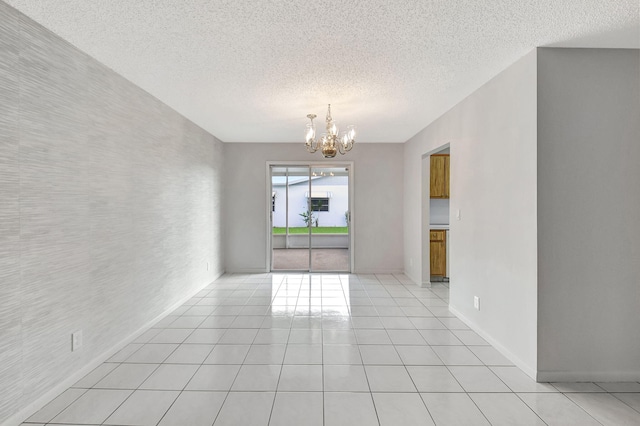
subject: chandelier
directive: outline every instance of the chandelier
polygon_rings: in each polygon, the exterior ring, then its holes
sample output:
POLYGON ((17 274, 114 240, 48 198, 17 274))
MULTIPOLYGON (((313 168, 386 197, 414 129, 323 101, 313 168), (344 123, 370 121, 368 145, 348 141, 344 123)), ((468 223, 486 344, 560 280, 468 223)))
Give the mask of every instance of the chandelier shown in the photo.
POLYGON ((339 130, 337 124, 332 121, 330 105, 329 103, 326 118, 326 133, 323 133, 320 138, 316 140, 316 131, 313 119, 317 117, 315 114, 308 114, 307 117, 311 121, 306 125, 305 144, 307 152, 314 153, 320 149, 324 158, 334 158, 338 152, 343 155, 352 149, 355 142, 356 129, 353 125, 347 126, 347 130, 339 136, 339 130))

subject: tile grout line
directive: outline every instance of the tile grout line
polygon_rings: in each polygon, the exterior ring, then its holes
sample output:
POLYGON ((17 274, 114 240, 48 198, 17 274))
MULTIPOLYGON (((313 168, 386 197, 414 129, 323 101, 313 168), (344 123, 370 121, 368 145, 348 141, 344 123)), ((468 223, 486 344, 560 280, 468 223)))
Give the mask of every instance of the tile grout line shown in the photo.
MULTIPOLYGON (((215 417, 213 420, 212 425, 216 422, 227 400, 230 393, 231 393, 231 389, 237 378, 244 363, 244 361, 248 355, 248 350, 244 359, 233 380, 229 386, 229 389, 225 392, 225 396, 215 417)), ((227 330, 220 336, 207 356, 204 358, 202 363, 199 368, 194 375, 189 381, 189 384, 197 372, 205 365, 205 362, 218 345, 220 339, 229 331, 228 327, 227 330)), ((214 311, 208 316, 213 316, 214 311)), ((226 298, 222 300, 227 300, 230 296, 226 298)), ((210 365, 216 365, 215 363, 210 365)), ((232 321, 230 325, 234 322, 232 321)), ((235 317, 237 318, 237 314, 235 317)), ((184 387, 188 386, 188 384, 184 387)), ((257 332, 256 335, 257 337, 257 332)), ((254 339, 255 341, 255 336, 254 339)))
MULTIPOLYGON (((271 419, 273 415, 273 410, 274 410, 278 394, 278 389, 284 367, 284 363, 288 349, 288 342, 290 338, 292 327, 293 323, 290 323, 289 334, 288 332, 287 342, 285 345, 285 351, 283 355, 282 362, 280 365, 280 370, 274 391, 274 395, 268 420, 267 425, 271 423, 271 419)), ((297 308, 298 299, 296 299, 296 306, 297 308)), ((277 296, 280 286, 276 292, 277 296)), ((298 294, 298 296, 300 292, 300 288, 298 294)))
MULTIPOLYGON (((442 362, 445 367, 449 373, 459 385, 462 389, 467 397, 473 404, 481 415, 486 419, 489 424, 491 424, 491 422, 484 411, 480 408, 474 399, 473 399, 462 385, 458 379, 451 371, 448 365, 443 362, 445 361, 441 359, 442 362)), ((445 303, 449 301, 443 299, 439 297, 445 303)), ((446 328, 450 331, 451 331, 448 327, 446 328)), ((435 354, 439 357, 440 357, 437 353, 435 354)), ((446 324, 442 324, 445 325, 446 327, 446 324)))
MULTIPOLYGON (((81 388, 75 388, 72 386, 67 389, 82 389, 83 391, 78 397, 66 405, 58 414, 54 415, 50 421, 58 415, 67 409, 90 390, 95 389, 102 389, 95 386, 116 369, 124 365, 149 364, 156 364, 147 362, 126 362, 146 346, 167 344, 168 345, 176 345, 174 349, 164 357, 148 375, 143 379, 141 384, 134 389, 124 389, 104 388, 111 390, 119 390, 130 391, 129 395, 107 416, 103 423, 126 403, 130 399, 133 394, 139 390, 160 391, 169 391, 165 389, 141 389, 141 386, 164 365, 199 365, 194 373, 182 388, 182 390, 178 390, 177 396, 168 407, 160 419, 159 422, 169 413, 176 402, 186 391, 186 389, 197 373, 205 364, 206 359, 210 356, 217 346, 232 345, 240 343, 221 343, 219 342, 224 336, 233 334, 232 330, 237 330, 238 328, 230 327, 234 322, 238 321, 240 317, 257 317, 254 313, 259 311, 262 305, 260 300, 266 292, 269 285, 268 280, 254 282, 245 277, 241 282, 240 278, 237 283, 231 283, 225 280, 224 287, 218 290, 224 292, 224 297, 221 297, 213 311, 207 315, 205 319, 196 326, 192 327, 178 328, 171 328, 170 325, 178 320, 178 318, 185 317, 200 316, 198 315, 185 315, 189 310, 196 306, 208 306, 206 305, 198 305, 199 301, 210 296, 217 289, 210 289, 208 293, 202 295, 202 297, 198 297, 200 300, 190 305, 182 305, 189 307, 176 317, 177 318, 157 329, 157 333, 151 333, 153 336, 140 343, 131 342, 123 349, 132 344, 139 344, 140 346, 134 350, 122 360, 118 362, 112 362, 106 361, 102 364, 116 364, 115 368, 111 370, 99 379, 90 387, 85 389, 81 388), (205 320, 214 316, 229 317, 233 316, 233 320, 227 326, 223 327, 224 331, 221 336, 217 339, 216 343, 212 343, 212 347, 199 364, 187 363, 168 363, 167 360, 180 348, 190 344, 185 341, 199 329, 207 329, 200 327, 205 320), (179 329, 189 329, 191 330, 183 340, 179 343, 171 343, 153 342, 151 341, 166 330, 177 330, 179 329), (213 315, 221 306, 229 306, 229 313, 234 312, 234 315, 213 315), (230 301, 234 304, 225 304, 223 302, 233 298, 237 299, 230 301), (253 309, 246 309, 247 312, 251 312, 251 314, 244 313, 243 310, 248 307, 253 307, 253 309), (234 296, 235 291, 243 296, 234 296), (247 296, 244 295, 249 291, 252 292, 247 296)), ((356 328, 350 320, 347 328, 339 328, 341 327, 331 328, 334 324, 329 321, 323 321, 331 319, 332 315, 325 315, 325 308, 332 308, 342 306, 326 305, 325 307, 324 302, 326 298, 333 298, 333 293, 337 290, 336 285, 333 281, 324 283, 324 277, 321 273, 320 275, 308 275, 306 281, 304 275, 300 278, 294 278, 293 280, 297 290, 296 304, 292 312, 288 311, 285 317, 291 317, 288 327, 287 340, 284 344, 285 350, 280 367, 280 372, 276 384, 273 401, 271 405, 271 410, 268 418, 270 422, 274 413, 278 390, 282 378, 282 374, 285 364, 286 354, 290 344, 290 339, 294 330, 305 330, 311 332, 318 329, 320 332, 320 347, 322 351, 320 355, 321 363, 321 367, 323 415, 323 425, 326 421, 325 402, 325 394, 326 390, 325 381, 325 344, 329 345, 325 338, 325 331, 350 331, 354 337, 354 344, 349 344, 349 346, 356 346, 361 364, 356 364, 363 369, 368 388, 368 393, 373 404, 373 408, 378 422, 380 422, 378 415, 378 409, 373 398, 374 392, 372 391, 370 382, 362 354, 362 348, 368 344, 361 343, 356 334, 356 330, 362 329, 366 330, 369 328, 356 328), (320 281, 319 307, 320 311, 319 319, 320 323, 319 328, 297 328, 295 320, 296 317, 303 319, 310 320, 315 317, 312 309, 303 314, 302 310, 298 315, 298 306, 303 289, 306 287, 309 292, 309 299, 318 298, 318 296, 313 294, 311 288, 318 283, 312 279, 317 277, 320 281)), ((375 281, 367 277, 364 282, 359 281, 352 288, 354 292, 365 292, 361 297, 366 296, 368 300, 377 297, 391 299, 388 301, 393 301, 396 305, 379 305, 384 308, 394 306, 398 308, 402 311, 402 315, 398 314, 395 316, 403 317, 411 321, 413 327, 409 330, 421 331, 411 319, 415 317, 410 317, 400 304, 397 299, 405 298, 401 290, 409 291, 410 297, 418 302, 429 312, 434 316, 429 318, 433 318, 443 325, 443 329, 457 337, 455 330, 463 330, 456 327, 455 321, 449 321, 443 322, 442 319, 447 318, 456 319, 455 316, 446 316, 442 309, 435 311, 442 315, 435 315, 428 306, 423 301, 427 299, 439 300, 447 304, 448 298, 440 292, 428 290, 436 297, 425 297, 428 293, 421 291, 414 290, 415 293, 408 290, 406 285, 399 280, 394 276, 395 281, 391 282, 384 276, 374 275, 375 281)), ((472 394, 479 393, 515 394, 519 401, 523 404, 539 418, 544 424, 545 422, 538 413, 531 408, 520 395, 520 393, 532 393, 536 394, 540 393, 536 391, 530 392, 516 392, 508 383, 492 369, 501 365, 495 365, 484 362, 470 349, 477 346, 484 347, 493 347, 490 345, 470 345, 461 340, 462 345, 435 345, 442 347, 460 347, 465 348, 470 351, 473 355, 480 363, 477 367, 483 367, 491 372, 509 391, 507 392, 468 392, 461 384, 458 378, 451 372, 451 367, 459 364, 446 364, 441 355, 434 351, 436 358, 442 362, 442 365, 455 381, 461 387, 463 392, 472 402, 474 407, 479 411, 483 418, 488 419, 485 413, 471 396, 472 394)), ((272 289, 271 299, 268 306, 266 304, 266 312, 260 316, 262 320, 259 327, 249 327, 243 326, 242 329, 257 330, 248 346, 249 348, 243 359, 239 369, 229 387, 213 422, 217 421, 220 414, 227 400, 233 386, 241 370, 246 364, 249 354, 252 348, 262 345, 274 345, 273 340, 269 338, 268 343, 261 344, 256 342, 258 336, 261 330, 277 330, 271 327, 263 329, 263 325, 269 316, 273 317, 273 315, 269 315, 270 310, 272 313, 274 307, 273 303, 277 298, 285 279, 284 277, 279 283, 275 293, 272 289)), ((388 310, 382 309, 386 315, 381 316, 377 306, 372 303, 371 305, 376 313, 375 318, 382 323, 382 328, 394 349, 395 353, 400 360, 401 364, 397 365, 403 367, 405 372, 409 377, 416 391, 415 393, 421 397, 421 402, 435 423, 435 420, 424 399, 422 399, 421 394, 417 387, 414 379, 409 372, 408 366, 398 351, 398 346, 402 346, 402 342, 397 344, 391 338, 390 330, 406 330, 402 328, 387 328, 382 319, 389 316, 393 312, 392 308, 388 310)), ((580 405, 568 398, 567 394, 583 394, 586 392, 563 392, 559 390, 557 386, 550 383, 551 387, 568 399, 571 403, 599 423, 590 413, 580 405)), ((611 392, 604 389, 597 394, 605 393, 611 395, 614 399, 635 412, 638 412, 638 410, 618 397, 611 392)), ((346 289, 341 277, 339 277, 340 287, 343 298, 342 304, 349 300, 346 296, 346 289)), ((424 346, 433 350, 433 346, 424 338, 425 345, 415 345, 420 347, 424 346)), ((299 342, 299 344, 316 345, 313 337, 309 343, 299 342)), ((347 306, 347 313, 352 319, 351 310, 352 306, 347 306)), ((154 329, 153 325, 152 327, 144 333, 147 333, 154 329)), ((312 307, 314 303, 308 303, 308 307, 312 307)), ((307 327, 314 327, 314 324, 308 324, 307 327)), ((418 318, 428 318, 417 315, 418 318)), ((368 364, 375 367, 378 364, 368 364)), ((398 393, 395 391, 389 391, 389 393, 398 393)), ((274 282, 272 277, 271 289, 274 282)), ((249 318, 245 320, 250 324, 249 318)), ((376 328, 371 328, 368 330, 376 330, 376 328)), ((507 367, 518 368, 511 365, 507 367)), ((340 344, 339 340, 334 344, 340 344)), ((379 302, 385 303, 384 299, 379 302)), ((381 367, 387 364, 380 364, 381 367)), ((408 305, 409 308, 414 305, 408 305)), ((298 392, 307 392, 305 390, 298 392)), ((351 366, 351 364, 343 364, 351 366)), ((315 364, 307 364, 310 365, 317 365, 315 364)), ((596 386, 599 385, 592 383, 596 386)))

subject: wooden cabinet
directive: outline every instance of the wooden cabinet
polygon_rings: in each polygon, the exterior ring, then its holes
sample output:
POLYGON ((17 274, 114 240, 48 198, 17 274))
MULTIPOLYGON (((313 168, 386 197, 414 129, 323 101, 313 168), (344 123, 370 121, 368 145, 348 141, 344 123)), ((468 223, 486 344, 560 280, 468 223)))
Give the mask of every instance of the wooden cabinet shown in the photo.
POLYGON ((434 154, 430 156, 430 198, 449 198, 449 176, 450 158, 449 154, 434 154))
POLYGON ((446 230, 430 230, 430 275, 435 276, 446 276, 446 230))

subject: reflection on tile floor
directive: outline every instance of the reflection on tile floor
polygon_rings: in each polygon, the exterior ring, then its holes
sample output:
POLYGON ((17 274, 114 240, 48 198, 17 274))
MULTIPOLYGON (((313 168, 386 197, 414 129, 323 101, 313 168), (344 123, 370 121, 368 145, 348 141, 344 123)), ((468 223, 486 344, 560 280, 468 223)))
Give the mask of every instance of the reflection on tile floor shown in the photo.
POLYGON ((640 383, 535 383, 447 310, 448 289, 441 285, 421 289, 401 275, 272 274, 230 275, 221 277, 40 410, 23 424, 208 426, 233 425, 545 425, 640 425, 640 383))

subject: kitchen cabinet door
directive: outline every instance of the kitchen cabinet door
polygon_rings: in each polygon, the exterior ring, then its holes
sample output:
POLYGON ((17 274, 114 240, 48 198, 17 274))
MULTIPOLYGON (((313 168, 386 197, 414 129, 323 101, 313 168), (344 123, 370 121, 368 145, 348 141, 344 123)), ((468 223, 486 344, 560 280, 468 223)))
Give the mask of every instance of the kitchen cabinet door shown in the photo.
POLYGON ((430 275, 435 276, 446 276, 446 230, 430 230, 430 275))
POLYGON ((447 154, 435 154, 430 156, 430 198, 449 198, 449 176, 450 156, 447 154))

